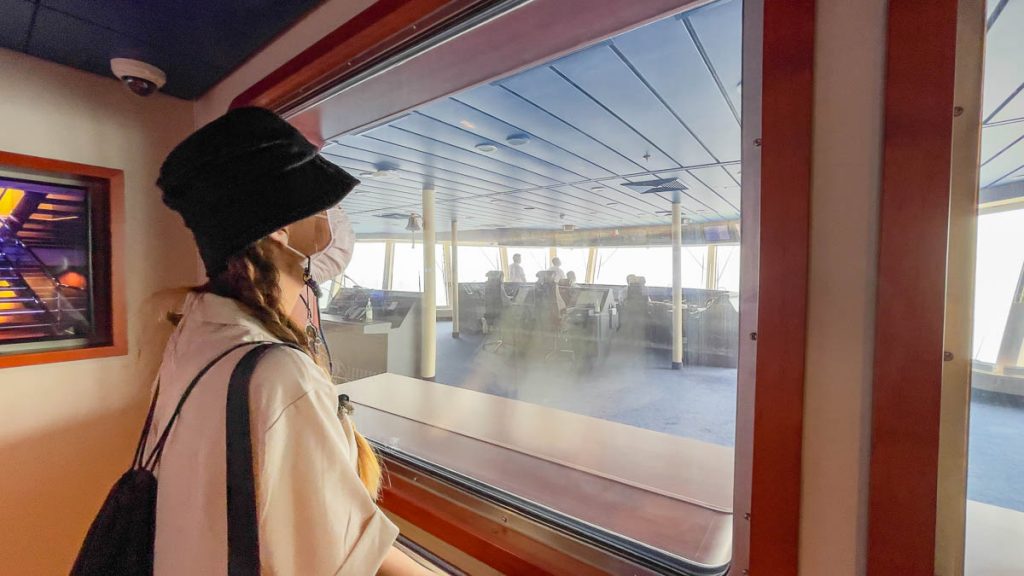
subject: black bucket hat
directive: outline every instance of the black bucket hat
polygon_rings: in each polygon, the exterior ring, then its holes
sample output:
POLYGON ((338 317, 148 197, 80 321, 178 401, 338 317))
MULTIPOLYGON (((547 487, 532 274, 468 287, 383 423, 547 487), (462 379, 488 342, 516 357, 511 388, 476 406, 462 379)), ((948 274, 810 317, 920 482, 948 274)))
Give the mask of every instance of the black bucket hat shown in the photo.
POLYGON ((276 114, 266 109, 251 107, 232 110, 197 131, 172 150, 161 167, 157 184, 163 192, 163 202, 181 215, 194 236, 208 276, 212 278, 225 269, 228 258, 276 230, 336 205, 359 183, 357 179, 319 155, 317 149, 297 130, 276 114))

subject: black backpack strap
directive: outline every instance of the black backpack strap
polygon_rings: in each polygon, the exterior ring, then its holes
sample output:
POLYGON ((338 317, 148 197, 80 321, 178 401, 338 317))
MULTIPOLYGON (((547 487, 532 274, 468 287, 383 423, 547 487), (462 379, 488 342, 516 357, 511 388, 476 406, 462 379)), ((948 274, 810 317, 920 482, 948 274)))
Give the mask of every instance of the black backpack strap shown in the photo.
MULTIPOLYGON (((173 425, 178 417, 187 398, 203 376, 217 363, 232 352, 243 347, 263 344, 267 342, 244 342, 231 347, 220 354, 207 364, 195 377, 186 388, 161 434, 144 465, 146 469, 152 471, 159 462, 163 450, 173 425)), ((155 395, 146 424, 147 428, 143 432, 143 438, 141 442, 143 448, 148 431, 156 401, 155 395)))
POLYGON ((259 542, 253 449, 250 433, 249 388, 250 380, 261 357, 273 347, 288 346, 301 351, 297 346, 277 343, 267 343, 247 352, 241 359, 233 372, 229 383, 226 407, 226 452, 228 543, 228 576, 256 576, 260 574, 259 542))
POLYGON ((158 379, 156 383, 148 413, 143 427, 132 464, 131 468, 136 469, 141 468, 143 463, 145 447, 148 439, 151 425, 154 417, 155 409, 159 395, 159 390, 160 384, 158 379))

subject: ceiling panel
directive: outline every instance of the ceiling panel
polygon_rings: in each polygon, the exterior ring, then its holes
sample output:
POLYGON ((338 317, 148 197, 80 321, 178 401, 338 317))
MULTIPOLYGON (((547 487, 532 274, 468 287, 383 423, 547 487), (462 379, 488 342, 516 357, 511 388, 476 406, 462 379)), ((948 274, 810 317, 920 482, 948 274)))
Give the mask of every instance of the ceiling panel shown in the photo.
POLYGON ((411 114, 391 124, 405 133, 390 131, 382 133, 380 137, 396 143, 412 146, 499 174, 507 175, 536 186, 545 186, 574 181, 584 177, 549 161, 530 156, 513 147, 493 143, 496 148, 493 152, 483 153, 474 148, 479 144, 492 144, 484 139, 467 131, 421 114, 411 114))
POLYGON ((420 112, 425 116, 452 126, 458 126, 468 134, 472 134, 474 143, 491 143, 498 148, 491 156, 507 161, 518 162, 521 157, 530 166, 539 166, 533 171, 565 181, 574 181, 582 178, 593 179, 615 175, 611 171, 582 156, 577 155, 546 140, 542 137, 533 137, 524 129, 501 120, 485 112, 467 105, 453 98, 449 98, 433 104, 420 112), (528 136, 530 140, 521 144, 508 144, 508 139, 516 136, 528 136))
POLYGON ((0 39, 0 47, 22 51, 30 30, 32 17, 35 8, 35 4, 26 0, 0 0, 0 39))
POLYGON ((700 9, 682 15, 683 22, 693 30, 695 41, 700 51, 707 56, 713 73, 729 98, 736 117, 741 118, 741 108, 742 52, 738 49, 742 41, 742 0, 728 0, 714 3, 700 9))
MULTIPOLYGON (((699 165, 714 162, 714 158, 694 136, 688 127, 678 120, 663 103, 663 97, 641 78, 624 58, 609 45, 601 45, 570 56, 555 62, 551 67, 566 76, 570 81, 612 114, 621 119, 640 135, 646 143, 640 155, 651 153, 655 149, 663 153, 674 161, 677 166, 699 165)), ((651 27, 647 26, 641 31, 646 34, 651 27)))
POLYGON ((612 43, 665 102, 717 161, 740 160, 740 124, 730 109, 727 97, 717 85, 707 64, 698 51, 688 30, 679 18, 670 18, 614 39, 612 43))
POLYGON ((1002 153, 1024 135, 1024 122, 1017 123, 989 126, 984 127, 982 135, 982 145, 980 157, 983 165, 991 161, 993 158, 1002 153))
MULTIPOLYGON (((739 213, 739 123, 727 82, 738 81, 740 10, 729 8, 691 22, 676 15, 518 74, 446 97, 364 132, 337 136, 325 150, 326 157, 365 180, 344 204, 357 218, 359 232, 392 232, 404 229, 405 221, 381 219, 377 214, 421 212, 421 188, 432 185, 436 191, 436 215, 441 222, 457 216, 463 229, 510 227, 557 229, 570 224, 582 229, 670 223, 673 197, 678 197, 684 217, 695 222, 735 219, 739 213), (684 189, 651 192, 655 185, 628 186, 676 177, 684 189), (401 179, 383 180, 370 173, 392 169, 401 179), (710 35, 710 44, 697 37, 699 33, 710 35), (736 69, 717 70, 717 62, 729 67, 736 69), (730 47, 721 38, 736 39, 730 47)), ((702 8, 695 16, 716 6, 702 8)))
POLYGON ((109 60, 115 57, 136 58, 150 63, 164 70, 169 78, 163 92, 182 98, 195 99, 244 61, 281 31, 318 4, 321 0, 297 0, 286 2, 270 0, 230 0, 211 2, 179 0, 40 0, 36 3, 18 0, 0 0, 0 45, 46 59, 111 78, 109 60))
POLYGON ((987 33, 984 78, 984 95, 983 117, 987 120, 1006 120, 997 111, 1024 85, 1024 48, 1024 0, 1009 0, 987 33))
POLYGON ((1002 183, 1003 179, 1010 174, 1018 170, 1024 163, 1024 139, 1019 139, 1002 153, 992 159, 981 167, 981 176, 980 174, 981 187, 985 187, 1002 183))
POLYGON ((503 80, 499 84, 552 114, 639 165, 641 171, 674 168, 679 165, 663 152, 655 147, 633 128, 604 108, 549 67, 540 67, 503 80))
POLYGON ((599 166, 614 174, 626 174, 645 170, 640 163, 623 155, 553 114, 533 104, 501 85, 484 85, 452 97, 454 101, 464 103, 516 127, 520 130, 599 166))

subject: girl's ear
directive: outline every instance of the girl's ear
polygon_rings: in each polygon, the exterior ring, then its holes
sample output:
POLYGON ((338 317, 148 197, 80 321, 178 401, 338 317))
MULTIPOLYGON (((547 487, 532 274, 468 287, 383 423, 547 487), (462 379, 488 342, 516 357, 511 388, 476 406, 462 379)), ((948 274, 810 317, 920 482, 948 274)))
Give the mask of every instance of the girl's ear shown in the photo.
POLYGON ((288 246, 289 242, 289 232, 287 227, 277 230, 270 234, 267 238, 284 246, 288 246))

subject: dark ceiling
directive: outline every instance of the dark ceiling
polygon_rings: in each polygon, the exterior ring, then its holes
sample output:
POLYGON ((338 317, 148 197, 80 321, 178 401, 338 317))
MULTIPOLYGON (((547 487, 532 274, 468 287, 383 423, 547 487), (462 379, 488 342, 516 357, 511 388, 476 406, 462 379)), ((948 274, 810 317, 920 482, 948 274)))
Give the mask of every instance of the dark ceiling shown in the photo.
POLYGON ((318 4, 319 0, 0 0, 0 46, 105 76, 111 76, 109 60, 114 57, 136 58, 157 66, 167 73, 166 93, 187 100, 200 96, 278 34, 318 4))

